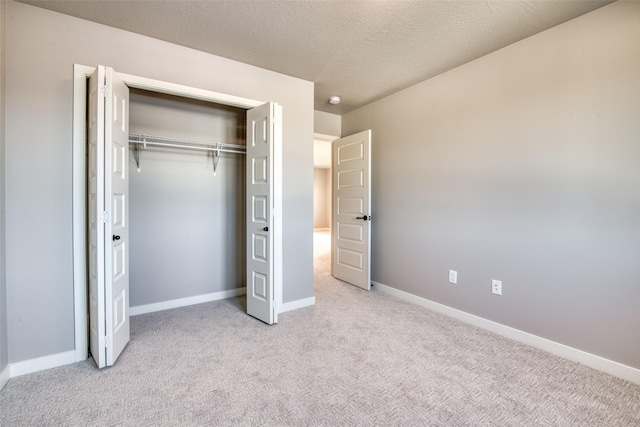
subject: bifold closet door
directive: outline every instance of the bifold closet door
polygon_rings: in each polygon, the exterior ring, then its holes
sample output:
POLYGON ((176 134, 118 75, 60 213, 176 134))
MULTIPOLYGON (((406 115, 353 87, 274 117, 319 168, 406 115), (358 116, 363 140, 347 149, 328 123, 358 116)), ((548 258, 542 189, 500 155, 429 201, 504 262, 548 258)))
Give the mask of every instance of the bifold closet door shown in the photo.
POLYGON ((281 115, 281 107, 274 103, 267 103, 247 111, 246 205, 247 209, 246 219, 247 223, 246 243, 247 263, 246 286, 247 313, 268 324, 277 323, 277 314, 276 293, 281 291, 281 242, 282 236, 281 203, 281 148, 282 144, 281 115))
POLYGON ((90 351, 99 368, 113 365, 128 342, 130 335, 129 312, 129 289, 128 168, 128 123, 129 89, 111 68, 99 66, 89 80, 88 154, 88 207, 89 305, 90 351))

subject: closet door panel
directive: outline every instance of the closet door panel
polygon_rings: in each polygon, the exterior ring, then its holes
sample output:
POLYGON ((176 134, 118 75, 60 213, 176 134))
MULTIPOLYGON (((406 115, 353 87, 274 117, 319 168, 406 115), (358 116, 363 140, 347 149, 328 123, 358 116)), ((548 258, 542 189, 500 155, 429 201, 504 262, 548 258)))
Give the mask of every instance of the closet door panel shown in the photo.
POLYGON ((108 273, 105 283, 106 303, 105 308, 106 334, 108 338, 106 366, 112 366, 130 339, 129 310, 129 237, 128 214, 129 210, 128 151, 129 91, 127 87, 111 68, 106 68, 107 93, 105 111, 105 153, 105 209, 111 214, 105 225, 105 253, 109 255, 105 261, 105 269, 108 273))
POLYGON ((277 323, 277 315, 274 290, 274 233, 282 230, 274 230, 274 141, 278 134, 274 129, 274 120, 275 104, 269 103, 247 111, 247 205, 247 296, 247 313, 268 324, 277 323))
POLYGON ((91 354, 99 368, 112 365, 129 341, 129 305, 128 208, 128 88, 109 67, 98 66, 89 81, 88 154, 88 218, 89 290, 89 336, 91 354))

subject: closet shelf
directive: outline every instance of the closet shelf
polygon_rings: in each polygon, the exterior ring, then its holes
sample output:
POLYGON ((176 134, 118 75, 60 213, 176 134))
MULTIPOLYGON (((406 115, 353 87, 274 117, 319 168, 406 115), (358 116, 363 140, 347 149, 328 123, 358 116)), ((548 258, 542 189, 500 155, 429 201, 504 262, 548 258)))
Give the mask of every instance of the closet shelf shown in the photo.
POLYGON ((238 153, 241 154, 246 154, 246 145, 212 142, 207 142, 187 139, 148 135, 144 134, 129 134, 129 143, 136 144, 165 146, 179 148, 188 148, 212 151, 238 153))
POLYGON ((145 150, 147 145, 151 145, 178 148, 196 149, 213 152, 213 170, 215 176, 220 154, 221 152, 246 154, 246 146, 244 145, 214 142, 206 142, 188 139, 177 138, 131 133, 129 136, 129 144, 135 144, 134 156, 138 172, 140 172, 140 147, 145 150))

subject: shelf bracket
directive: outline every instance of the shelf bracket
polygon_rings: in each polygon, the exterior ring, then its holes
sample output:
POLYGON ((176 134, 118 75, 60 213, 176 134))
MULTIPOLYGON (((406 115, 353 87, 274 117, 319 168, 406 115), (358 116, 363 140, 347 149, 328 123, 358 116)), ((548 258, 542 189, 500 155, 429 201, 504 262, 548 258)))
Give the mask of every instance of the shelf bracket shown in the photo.
POLYGON ((213 156, 213 164, 214 176, 216 176, 217 167, 220 156, 220 153, 218 144, 216 144, 216 147, 212 154, 213 156))
MULTIPOLYGON (((141 144, 135 144, 134 155, 135 162, 137 167, 137 172, 141 172, 140 159, 140 150, 139 145, 141 144)), ((146 149, 146 135, 143 135, 143 149, 146 149)))

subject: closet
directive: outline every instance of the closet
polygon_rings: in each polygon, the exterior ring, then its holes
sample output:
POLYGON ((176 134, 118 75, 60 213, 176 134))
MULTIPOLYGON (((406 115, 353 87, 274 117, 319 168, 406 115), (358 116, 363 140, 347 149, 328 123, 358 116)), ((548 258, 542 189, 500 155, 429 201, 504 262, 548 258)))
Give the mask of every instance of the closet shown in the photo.
POLYGON ((74 246, 74 259, 86 261, 85 286, 74 280, 79 302, 86 291, 88 306, 88 322, 82 322, 83 313, 76 304, 77 348, 82 348, 82 336, 88 336, 91 354, 100 368, 112 365, 128 343, 130 310, 140 313, 158 310, 246 293, 247 313, 268 324, 276 323, 282 286, 282 108, 274 102, 262 102, 120 73, 102 65, 94 68, 75 65, 74 118, 86 120, 86 218, 86 245, 74 246), (82 74, 89 78, 81 85, 82 74), (88 334, 81 333, 88 326, 88 334))
POLYGON ((246 109, 158 93, 132 89, 130 93, 129 125, 130 141, 129 145, 130 247, 130 302, 131 314, 137 314, 171 306, 172 301, 244 289, 245 283, 245 156, 244 152, 211 151, 195 146, 172 144, 184 141, 216 142, 246 146, 246 109), (132 142, 144 140, 140 135, 148 135, 148 140, 164 142, 168 145, 156 145, 132 142))

